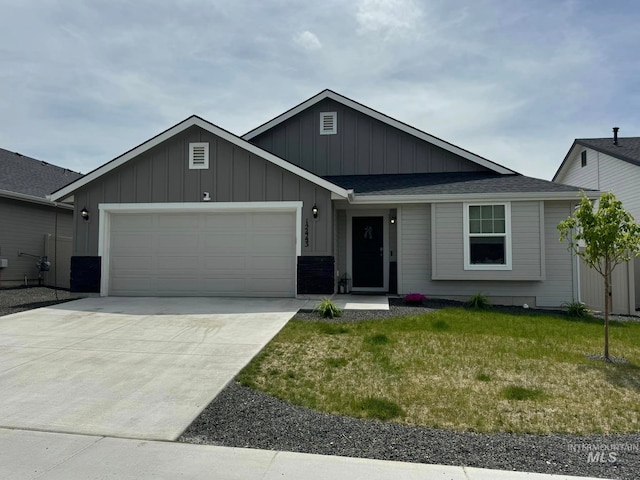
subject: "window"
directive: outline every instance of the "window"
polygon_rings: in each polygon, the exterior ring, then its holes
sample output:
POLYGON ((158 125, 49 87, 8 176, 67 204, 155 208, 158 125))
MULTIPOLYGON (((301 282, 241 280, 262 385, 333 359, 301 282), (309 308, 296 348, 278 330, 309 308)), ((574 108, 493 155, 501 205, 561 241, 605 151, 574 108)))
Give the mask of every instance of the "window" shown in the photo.
POLYGON ((320 135, 326 135, 337 134, 337 112, 320 112, 320 135))
POLYGON ((586 150, 581 152, 581 167, 585 167, 587 164, 587 154, 586 150))
POLYGON ((463 213, 464 221, 464 254, 465 270, 511 270, 510 219, 510 202, 500 204, 465 204, 463 213))
POLYGON ((189 144, 189 169, 209 169, 209 144, 206 142, 195 142, 189 144))

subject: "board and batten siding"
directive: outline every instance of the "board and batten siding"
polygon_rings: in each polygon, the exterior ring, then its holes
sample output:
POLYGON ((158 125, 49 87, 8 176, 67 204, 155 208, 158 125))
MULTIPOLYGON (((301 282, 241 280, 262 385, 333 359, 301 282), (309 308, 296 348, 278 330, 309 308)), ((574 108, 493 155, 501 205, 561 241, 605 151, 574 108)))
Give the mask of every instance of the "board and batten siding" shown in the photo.
POLYGON ((98 245, 98 205, 104 203, 173 203, 202 201, 203 192, 209 192, 212 202, 258 202, 303 201, 301 233, 302 255, 333 255, 332 205, 330 192, 247 151, 198 127, 194 126, 164 142, 74 192, 76 213, 73 255, 97 255, 98 245), (189 170, 188 153, 190 142, 209 142, 210 169, 189 170), (89 210, 90 220, 85 222, 78 213, 85 207, 89 210), (314 204, 319 208, 318 219, 313 218, 311 209, 314 204), (308 245, 306 239, 305 222, 308 222, 308 245))
MULTIPOLYGON (((544 202, 542 211, 539 202, 512 202, 512 230, 526 224, 530 224, 514 237, 519 240, 532 235, 535 239, 514 250, 514 264, 522 268, 535 264, 536 269, 531 280, 494 279, 454 280, 436 280, 432 278, 431 263, 432 259, 431 240, 438 243, 436 247, 438 262, 443 249, 450 261, 463 268, 462 213, 462 203, 450 204, 439 204, 431 211, 431 205, 419 205, 405 206, 399 209, 398 227, 401 231, 399 237, 399 293, 404 294, 419 292, 431 297, 463 299, 478 293, 488 296, 495 302, 519 305, 527 302, 530 306, 557 307, 574 299, 573 257, 564 244, 560 243, 556 227, 558 223, 568 216, 572 210, 572 202, 544 202), (539 258, 531 258, 536 248, 543 253, 544 263, 539 258), (432 221, 431 217, 434 210, 440 215, 439 221, 432 221), (521 251, 524 255, 523 260, 515 260, 521 251), (544 272, 544 280, 534 278, 544 272), (450 213, 452 218, 446 218, 443 213, 450 213), (516 216, 522 214, 522 220, 516 220, 516 216), (434 228, 442 228, 443 232, 437 232, 434 228)), ((482 272, 464 271, 465 274, 491 274, 511 272, 482 272)))
POLYGON ((432 253, 433 272, 432 279, 438 280, 543 280, 545 276, 545 267, 542 257, 544 248, 542 236, 545 230, 541 224, 543 203, 535 201, 529 202, 511 202, 511 236, 512 270, 465 270, 463 252, 464 247, 463 218, 464 205, 460 203, 449 203, 433 204, 433 215, 434 247, 432 253))
MULTIPOLYGON (((26 255, 18 255, 18 251, 38 256, 49 254, 49 260, 55 265, 54 248, 47 253, 46 240, 47 235, 69 238, 72 233, 72 210, 7 198, 0 198, 0 218, 3 222, 0 226, 0 258, 8 259, 8 267, 0 270, 0 287, 23 285, 26 276, 28 285, 38 284, 38 270, 36 266, 37 259, 26 255)), ((45 276, 45 284, 64 288, 68 287, 70 265, 63 259, 64 255, 60 255, 60 263, 56 275, 45 276)))
POLYGON ((358 175, 412 173, 487 171, 486 168, 399 130, 331 99, 326 99, 252 139, 251 142, 264 149, 318 175, 358 175), (329 135, 319 135, 320 112, 337 112, 337 134, 329 135))

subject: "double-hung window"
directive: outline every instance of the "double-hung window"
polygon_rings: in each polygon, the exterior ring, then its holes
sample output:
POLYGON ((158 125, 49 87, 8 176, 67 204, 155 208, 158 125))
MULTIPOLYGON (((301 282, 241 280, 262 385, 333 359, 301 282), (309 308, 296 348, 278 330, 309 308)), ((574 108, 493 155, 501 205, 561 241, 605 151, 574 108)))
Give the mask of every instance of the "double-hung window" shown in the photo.
POLYGON ((510 203, 483 203, 481 204, 464 204, 464 270, 511 270, 511 214, 510 203))

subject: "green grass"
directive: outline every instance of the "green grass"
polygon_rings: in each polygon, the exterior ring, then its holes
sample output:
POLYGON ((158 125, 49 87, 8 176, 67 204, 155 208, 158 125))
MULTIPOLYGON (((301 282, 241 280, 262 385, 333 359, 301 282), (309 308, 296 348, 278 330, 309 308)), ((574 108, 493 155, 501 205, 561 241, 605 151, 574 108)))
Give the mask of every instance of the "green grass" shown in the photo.
POLYGON ((241 383, 294 403, 325 412, 440 428, 483 432, 578 433, 576 434, 640 432, 640 324, 612 322, 610 330, 610 354, 627 358, 627 365, 611 364, 587 359, 584 353, 601 353, 603 346, 603 321, 589 317, 580 319, 531 313, 511 314, 501 312, 450 308, 427 314, 392 319, 342 324, 292 320, 238 376, 241 383))

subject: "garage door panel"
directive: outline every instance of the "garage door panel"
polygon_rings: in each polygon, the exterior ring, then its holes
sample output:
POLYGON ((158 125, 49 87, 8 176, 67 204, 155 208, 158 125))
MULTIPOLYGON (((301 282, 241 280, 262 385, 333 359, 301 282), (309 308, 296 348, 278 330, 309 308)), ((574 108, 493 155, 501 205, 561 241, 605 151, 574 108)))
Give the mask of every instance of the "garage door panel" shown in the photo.
POLYGON ((157 256, 156 267, 159 271, 174 271, 177 273, 182 270, 186 272, 194 272, 200 268, 200 258, 196 255, 176 255, 175 256, 169 255, 157 256))
POLYGON ((134 272, 139 271, 149 270, 153 268, 154 257, 150 255, 128 255, 126 256, 116 255, 111 256, 111 267, 118 272, 126 272, 130 271, 134 272))
POLYGON ((248 232, 239 234, 211 232, 206 234, 201 234, 201 244, 205 252, 210 251, 218 252, 218 251, 231 253, 240 252, 246 252, 249 247, 250 238, 248 232))
POLYGON ((199 240, 197 233, 186 233, 182 234, 170 233, 165 233, 154 237, 157 247, 163 251, 167 250, 174 251, 193 251, 198 248, 199 240))
POLYGON ((230 272, 238 270, 244 271, 247 266, 247 257, 243 255, 209 255, 201 257, 201 264, 205 270, 212 270, 217 269, 221 271, 230 272))
POLYGON ((157 213, 129 215, 113 213, 111 220, 109 278, 109 293, 113 295, 188 296, 294 296, 296 263, 295 246, 296 221, 294 212, 262 212, 157 213))
POLYGON ((111 248, 112 252, 124 251, 128 251, 132 249, 137 249, 143 251, 149 251, 149 245, 151 245, 153 241, 153 234, 149 233, 122 233, 118 232, 113 234, 111 238, 111 248))
POLYGON ((213 215, 204 215, 202 223, 205 228, 226 229, 246 228, 248 224, 249 219, 246 213, 227 212, 223 213, 217 213, 213 215))
POLYGON ((111 223, 112 231, 116 229, 126 228, 127 230, 138 231, 145 231, 152 227, 155 218, 151 215, 145 214, 119 214, 111 216, 111 223))
POLYGON ((284 228, 289 229, 294 228, 295 220, 290 212, 280 212, 276 213, 272 213, 268 215, 252 214, 250 218, 252 228, 257 229, 276 230, 280 230, 284 228))
POLYGON ((199 216, 196 214, 186 214, 155 214, 154 216, 158 227, 165 228, 169 230, 174 229, 197 229, 199 225, 199 216))

